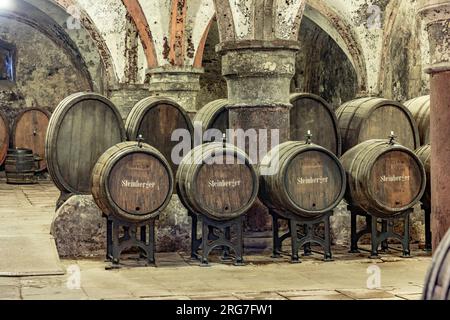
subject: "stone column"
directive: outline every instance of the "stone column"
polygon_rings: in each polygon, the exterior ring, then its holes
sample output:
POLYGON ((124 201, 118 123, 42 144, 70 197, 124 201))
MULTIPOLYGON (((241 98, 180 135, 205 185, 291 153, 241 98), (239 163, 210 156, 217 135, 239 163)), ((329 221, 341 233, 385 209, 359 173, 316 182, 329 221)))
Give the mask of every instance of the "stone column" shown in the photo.
POLYGON ((436 248, 450 227, 450 143, 449 139, 450 135, 450 28, 450 1, 438 0, 422 0, 419 12, 424 19, 426 24, 429 37, 431 53, 431 65, 425 69, 431 76, 431 135, 432 153, 431 166, 432 170, 431 174, 432 184, 432 220, 433 248, 436 248))
POLYGON ((164 96, 172 98, 178 102, 192 117, 198 111, 197 101, 197 96, 200 89, 200 75, 204 72, 203 69, 185 66, 186 67, 164 66, 148 70, 150 77, 150 94, 156 96, 164 96))
MULTIPOLYGON (((295 73, 295 57, 299 47, 298 42, 283 40, 266 41, 258 40, 249 40, 247 41, 226 42, 218 45, 216 50, 222 54, 222 72, 227 82, 229 104, 229 119, 230 129, 256 130, 259 134, 260 129, 267 130, 267 134, 262 134, 255 137, 248 137, 245 144, 247 152, 255 164, 259 163, 264 155, 264 150, 269 151, 279 143, 289 140, 289 131, 290 89, 291 81, 295 73), (279 141, 271 141, 271 130, 278 130, 279 141), (257 146, 258 154, 254 154, 255 146, 257 146)), ((267 209, 261 203, 257 203, 247 215, 246 230, 252 233, 272 230, 271 219, 267 209)), ((228 137, 233 143, 239 145, 236 135, 228 137)), ((252 239, 254 245, 264 248, 265 244, 252 239)))
POLYGON ((119 110, 123 119, 126 120, 129 113, 135 104, 146 97, 150 96, 147 85, 135 84, 121 84, 116 87, 109 90, 109 98, 119 110))

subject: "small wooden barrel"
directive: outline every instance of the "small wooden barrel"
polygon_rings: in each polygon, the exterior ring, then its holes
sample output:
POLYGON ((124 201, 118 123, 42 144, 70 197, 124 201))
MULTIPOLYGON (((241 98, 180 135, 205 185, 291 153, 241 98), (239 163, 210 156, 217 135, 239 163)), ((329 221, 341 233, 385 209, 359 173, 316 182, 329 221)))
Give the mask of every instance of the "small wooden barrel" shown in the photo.
POLYGON ((92 178, 92 192, 94 199, 101 210, 108 215, 113 215, 122 220, 133 222, 143 222, 158 217, 161 211, 167 207, 173 192, 173 175, 168 162, 159 151, 147 144, 140 144, 136 142, 124 142, 116 145, 107 150, 99 159, 94 168, 92 178))
MULTIPOLYGON (((202 128, 203 132, 203 140, 205 143, 210 142, 214 142, 212 136, 204 135, 208 130, 213 129, 219 130, 222 134, 227 132, 225 131, 229 129, 228 108, 227 110, 228 100, 226 99, 220 99, 211 102, 204 106, 196 115, 193 121, 194 125, 200 124, 202 128)), ((222 135, 217 135, 221 137, 218 139, 222 139, 222 135)))
POLYGON ((424 300, 450 300, 450 230, 442 241, 434 254, 432 264, 427 274, 426 279, 424 291, 424 300))
POLYGON ((44 109, 38 108, 28 108, 19 113, 15 120, 12 132, 12 144, 13 148, 21 148, 33 150, 34 154, 43 160, 38 162, 38 166, 37 171, 39 172, 44 171, 47 167, 45 159, 45 142, 47 129, 50 117, 50 113, 44 109))
POLYGON ((311 94, 300 93, 291 95, 291 102, 293 106, 290 112, 290 140, 295 141, 301 141, 305 140, 305 135, 309 130, 313 136, 314 143, 323 147, 331 151, 337 156, 341 156, 342 145, 341 138, 334 109, 325 100, 318 96, 311 94))
POLYGON ((9 124, 6 116, 0 109, 0 166, 3 165, 7 155, 9 144, 9 124))
POLYGON ((422 198, 426 187, 426 175, 424 166, 418 157, 409 149, 398 144, 392 144, 387 140, 369 140, 358 145, 347 152, 341 157, 341 161, 347 173, 348 186, 346 195, 347 201, 353 205, 378 218, 389 218, 394 217, 411 208, 422 198))
POLYGON ((173 172, 177 172, 178 164, 172 161, 172 151, 179 141, 172 141, 172 135, 175 130, 180 129, 184 129, 190 132, 192 140, 193 128, 192 123, 188 115, 179 104, 169 98, 159 97, 150 97, 142 100, 135 105, 131 111, 126 121, 126 129, 129 141, 136 141, 141 134, 145 142, 151 145, 161 152, 171 165, 173 172))
POLYGON ((429 207, 431 206, 431 146, 432 145, 428 144, 421 147, 415 151, 415 153, 422 162, 424 166, 427 178, 427 186, 424 195, 422 199, 422 202, 429 207))
POLYGON ((36 164, 35 157, 32 150, 28 149, 9 149, 7 155, 5 165, 5 171, 8 184, 35 184, 36 182, 35 176, 36 168, 36 164))
POLYGON ((389 136, 391 132, 395 132, 398 143, 412 150, 417 149, 420 145, 420 140, 417 126, 413 117, 407 108, 400 103, 380 98, 369 97, 355 100, 345 103, 336 111, 343 144, 343 152, 347 151, 353 147, 365 141, 373 139, 384 139, 389 136))
POLYGON ((423 145, 430 143, 430 96, 424 96, 413 99, 406 102, 405 101, 405 105, 409 110, 412 114, 418 126, 421 143, 423 145))
POLYGON ((48 169, 54 183, 63 192, 78 194, 91 194, 91 176, 93 167, 101 155, 112 146, 126 140, 125 129, 119 111, 106 97, 93 93, 78 93, 68 97, 61 102, 55 110, 50 120, 47 132, 45 148, 48 169))
POLYGON ((243 151, 232 145, 220 143, 210 143, 195 148, 182 160, 176 177, 178 194, 183 203, 191 212, 203 214, 216 221, 224 221, 231 220, 245 214, 255 202, 258 194, 258 179, 257 174, 248 157, 243 151))
POLYGON ((346 176, 345 171, 338 159, 332 152, 320 146, 298 141, 290 141, 277 146, 268 153, 262 161, 260 167, 260 199, 270 208, 274 210, 279 214, 289 219, 292 214, 305 219, 316 219, 335 208, 344 197, 346 185, 346 176), (272 174, 264 175, 261 169, 266 169, 273 168, 272 174))

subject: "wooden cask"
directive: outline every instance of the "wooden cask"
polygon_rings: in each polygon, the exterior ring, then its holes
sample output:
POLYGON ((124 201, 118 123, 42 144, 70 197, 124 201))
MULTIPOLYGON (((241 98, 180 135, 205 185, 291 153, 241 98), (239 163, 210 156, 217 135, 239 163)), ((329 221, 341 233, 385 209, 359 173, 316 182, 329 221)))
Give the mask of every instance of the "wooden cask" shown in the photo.
POLYGON ((398 143, 412 150, 417 149, 420 145, 420 141, 417 126, 414 119, 408 109, 400 103, 380 98, 370 97, 355 100, 345 103, 336 111, 343 144, 343 153, 364 141, 375 139, 386 139, 393 132, 396 134, 398 143))
POLYGON ((312 133, 314 143, 323 147, 331 151, 339 157, 341 155, 342 145, 340 133, 334 108, 320 97, 312 94, 302 93, 292 94, 290 99, 293 107, 290 111, 290 140, 295 141, 304 141, 308 131, 312 133))
POLYGON ((243 151, 232 145, 220 143, 211 143, 196 147, 182 160, 176 177, 178 193, 182 202, 191 212, 202 214, 214 220, 223 221, 231 220, 245 214, 255 202, 258 194, 258 179, 257 174, 248 157, 243 151))
POLYGON ((92 192, 94 199, 101 210, 107 215, 113 215, 123 220, 133 222, 143 222, 158 217, 161 211, 167 207, 171 198, 174 186, 173 175, 168 162, 160 152, 150 145, 133 142, 124 142, 116 145, 107 150, 99 159, 94 168, 92 178, 92 192))
POLYGON ((291 214, 298 216, 304 219, 316 219, 335 208, 344 197, 346 185, 346 174, 337 157, 330 151, 320 146, 299 141, 289 141, 278 146, 271 150, 263 159, 260 166, 260 198, 267 206, 288 219, 291 214), (261 172, 262 168, 275 168, 271 175, 265 175, 261 172))
POLYGON ((34 184, 37 182, 35 177, 36 169, 37 169, 36 164, 35 157, 32 150, 28 149, 9 149, 7 155, 5 163, 5 171, 8 184, 34 184))
POLYGON ((159 97, 149 97, 138 102, 132 109, 126 121, 126 130, 129 141, 136 141, 141 134, 145 142, 159 150, 169 162, 174 173, 176 173, 179 164, 172 161, 172 152, 174 148, 179 142, 177 141, 172 141, 172 135, 175 130, 180 129, 184 129, 191 133, 191 140, 193 133, 193 127, 189 116, 179 104, 169 98, 159 97))
POLYGON ((20 112, 17 116, 14 123, 12 131, 12 144, 13 148, 20 148, 31 149, 35 155, 41 159, 38 163, 37 171, 44 171, 47 167, 45 159, 45 139, 50 117, 50 113, 42 108, 27 108, 20 112))
POLYGON ((430 208, 431 204, 431 146, 432 145, 428 144, 421 147, 415 151, 415 153, 422 162, 424 166, 427 178, 427 185, 422 201, 426 206, 430 208))
POLYGON ((226 130, 229 129, 228 108, 227 110, 228 103, 228 99, 221 99, 210 102, 206 105, 200 110, 198 112, 194 118, 193 123, 196 125, 200 125, 203 131, 203 140, 205 143, 210 142, 214 142, 211 136, 206 134, 206 131, 213 129, 219 130, 222 134, 226 133, 226 130))
POLYGON ((0 110, 0 167, 4 162, 6 158, 8 150, 10 137, 9 134, 9 123, 5 114, 0 110))
POLYGON ((442 241, 434 254, 432 264, 427 274, 425 283, 424 294, 424 300, 443 300, 447 301, 450 300, 450 230, 442 241))
POLYGON ((378 218, 387 218, 394 217, 411 208, 422 198, 426 187, 426 175, 424 167, 419 158, 409 149, 398 144, 393 144, 386 140, 368 140, 351 149, 341 157, 341 161, 347 173, 348 186, 346 196, 348 202, 354 206, 378 218))
POLYGON ((126 140, 126 132, 119 111, 107 98, 95 93, 78 93, 68 97, 61 102, 55 110, 50 120, 46 136, 45 153, 49 172, 55 185, 63 192, 77 194, 90 194, 92 169, 101 155, 112 146, 126 140))
POLYGON ((409 110, 412 114, 417 124, 419 132, 420 139, 422 145, 429 144, 430 142, 430 95, 424 96, 413 99, 406 102, 405 101, 405 105, 409 110))

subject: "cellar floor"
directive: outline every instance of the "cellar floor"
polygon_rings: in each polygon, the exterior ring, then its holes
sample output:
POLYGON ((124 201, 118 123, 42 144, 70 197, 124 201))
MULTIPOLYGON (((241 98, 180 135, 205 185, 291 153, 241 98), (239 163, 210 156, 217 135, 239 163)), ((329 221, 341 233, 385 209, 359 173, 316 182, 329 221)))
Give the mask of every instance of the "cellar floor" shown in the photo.
MULTIPOLYGON (((28 276, 24 273, 5 277, 0 275, 0 299, 31 299, 35 300, 62 299, 170 299, 174 300, 197 299, 221 299, 246 300, 250 299, 337 300, 409 300, 420 299, 426 272, 431 262, 431 258, 416 248, 411 259, 402 259, 396 251, 381 255, 381 259, 369 260, 367 252, 356 255, 348 254, 345 248, 334 247, 335 262, 322 262, 320 254, 305 258, 301 264, 290 264, 287 257, 275 261, 268 255, 257 254, 245 257, 248 265, 241 267, 218 263, 218 259, 213 257, 211 267, 201 268, 197 262, 190 261, 188 255, 181 253, 157 254, 157 267, 131 267, 137 263, 131 256, 124 260, 125 267, 119 270, 105 270, 106 263, 101 260, 62 260, 59 267, 67 272, 63 275, 54 275, 28 276), (368 289, 369 284, 375 285, 378 289, 368 289), (372 272, 379 272, 380 278, 376 277, 372 272)), ((0 239, 15 234, 24 235, 37 234, 44 236, 49 232, 57 190, 49 183, 43 183, 36 187, 7 186, 0 178, 0 239), (23 215, 24 207, 27 214, 23 215)), ((16 252, 19 257, 23 246, 23 237, 21 241, 8 241, 8 252, 16 252)), ((24 266, 20 259, 12 259, 7 266, 13 270, 21 270, 24 266)), ((37 260, 27 261, 28 268, 40 270, 42 261, 37 260)), ((41 248, 33 248, 34 251, 46 252, 55 248, 42 241, 41 248)), ((0 242, 0 252, 5 249, 5 242, 0 242)))

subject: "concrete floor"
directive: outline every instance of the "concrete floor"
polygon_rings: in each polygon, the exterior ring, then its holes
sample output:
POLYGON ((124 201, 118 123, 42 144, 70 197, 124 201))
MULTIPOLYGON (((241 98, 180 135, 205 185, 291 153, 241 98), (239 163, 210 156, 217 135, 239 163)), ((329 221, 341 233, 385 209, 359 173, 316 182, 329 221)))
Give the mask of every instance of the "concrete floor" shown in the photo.
MULTIPOLYGON (((267 255, 256 255, 246 256, 247 266, 241 267, 218 263, 217 259, 213 258, 211 267, 205 268, 199 267, 197 262, 190 261, 188 255, 181 253, 157 254, 157 267, 131 267, 139 264, 130 256, 124 259, 126 267, 119 270, 105 270, 106 263, 101 260, 61 260, 61 267, 67 274, 51 276, 0 277, 0 299, 132 299, 195 299, 238 299, 321 300, 411 300, 420 299, 426 272, 432 260, 419 250, 414 250, 412 258, 404 259, 399 257, 399 253, 394 251, 376 260, 367 259, 367 253, 356 255, 349 255, 345 248, 335 248, 335 261, 324 263, 318 255, 304 259, 302 264, 290 264, 287 257, 277 260, 272 259, 267 255), (373 270, 380 270, 379 289, 368 289, 368 282, 373 284, 373 270)), ((28 233, 34 230, 47 233, 54 213, 53 208, 58 192, 52 184, 44 183, 34 187, 7 186, 4 181, 0 181, 0 222, 2 235, 9 232, 28 233), (19 213, 25 205, 29 213, 34 211, 35 216, 24 219, 19 213), (15 227, 8 229, 8 223, 15 227)), ((17 269, 27 268, 20 264, 17 269)))

